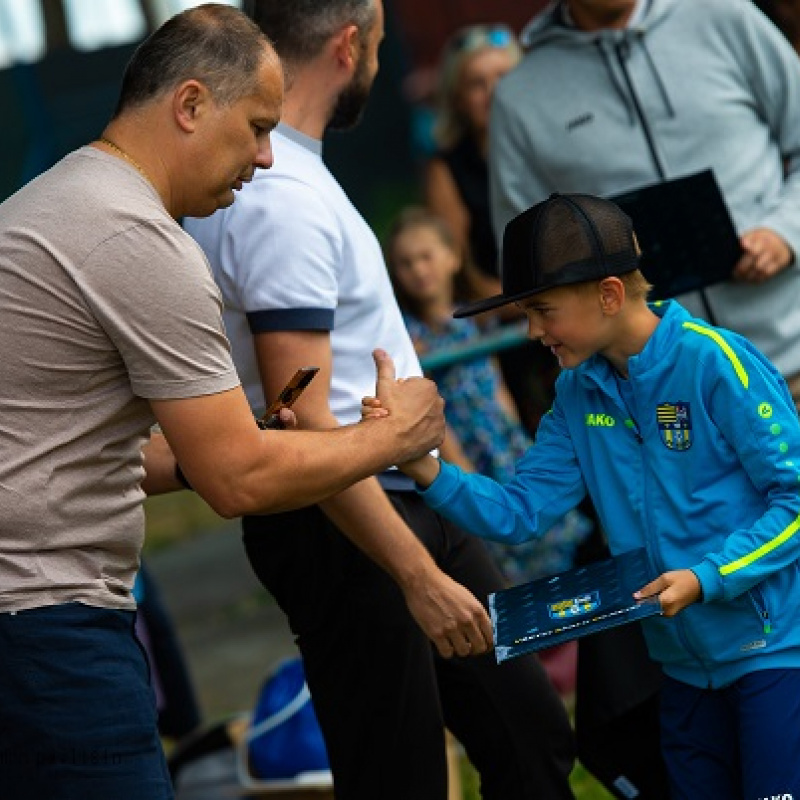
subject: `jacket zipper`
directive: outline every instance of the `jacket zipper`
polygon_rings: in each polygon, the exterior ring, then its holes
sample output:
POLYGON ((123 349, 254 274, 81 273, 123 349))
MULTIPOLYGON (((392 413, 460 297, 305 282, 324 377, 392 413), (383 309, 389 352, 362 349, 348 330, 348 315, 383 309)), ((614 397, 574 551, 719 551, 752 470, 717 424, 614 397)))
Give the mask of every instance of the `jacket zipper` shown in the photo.
MULTIPOLYGON (((644 448, 640 447, 640 457, 642 481, 642 495, 648 551, 658 574, 663 574, 665 570, 665 564, 656 537, 651 535, 651 529, 646 500, 648 495, 647 490, 647 478, 648 472, 646 464, 646 457, 644 448)), ((708 686, 712 687, 711 673, 706 663, 701 657, 691 643, 689 633, 682 619, 678 617, 673 620, 676 626, 678 638, 688 654, 698 663, 705 674, 708 686)), ((643 439, 633 415, 626 409, 633 424, 633 431, 641 447, 643 439)))
POLYGON ((763 594, 757 587, 753 587, 748 593, 751 601, 762 625, 764 634, 768 635, 772 632, 771 619, 763 594))

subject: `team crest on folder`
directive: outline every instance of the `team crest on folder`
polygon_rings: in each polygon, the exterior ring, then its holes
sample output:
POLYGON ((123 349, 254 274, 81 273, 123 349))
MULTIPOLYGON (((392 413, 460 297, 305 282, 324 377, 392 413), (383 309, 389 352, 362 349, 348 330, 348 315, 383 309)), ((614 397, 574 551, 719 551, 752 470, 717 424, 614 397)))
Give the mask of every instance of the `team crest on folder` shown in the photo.
POLYGON ((576 597, 548 604, 548 610, 550 618, 555 619, 564 619, 573 618, 587 614, 599 608, 600 604, 599 591, 592 591, 576 597))
POLYGON ((662 403, 657 406, 657 420, 660 434, 662 441, 668 449, 680 451, 688 450, 692 445, 690 407, 688 402, 677 402, 673 403, 662 403))

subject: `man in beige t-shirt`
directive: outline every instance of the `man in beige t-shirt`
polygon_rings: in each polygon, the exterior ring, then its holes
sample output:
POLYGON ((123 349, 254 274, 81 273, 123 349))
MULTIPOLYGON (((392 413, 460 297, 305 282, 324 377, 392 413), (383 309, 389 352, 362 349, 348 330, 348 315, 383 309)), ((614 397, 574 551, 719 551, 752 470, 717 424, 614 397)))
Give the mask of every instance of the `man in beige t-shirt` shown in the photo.
MULTIPOLYGON (((329 432, 261 431, 255 424, 234 370, 221 321, 220 300, 202 253, 175 221, 185 215, 204 216, 233 202, 234 191, 272 161, 269 136, 280 116, 283 88, 280 63, 264 37, 240 11, 217 3, 179 14, 142 44, 126 70, 119 105, 101 140, 76 151, 0 205, 0 577, 0 798, 156 799, 172 797, 156 731, 154 705, 143 655, 133 636, 132 585, 143 539, 143 494, 177 489, 176 458, 200 495, 224 516, 287 509, 318 501, 375 472, 437 446, 443 432, 441 399, 427 380, 394 381, 389 359, 380 359, 379 391, 394 410, 387 424, 364 423, 329 432), (155 422, 165 435, 148 438, 155 422)), ((451 621, 451 636, 482 642, 487 635, 487 621, 424 557, 419 559, 420 588, 439 586, 449 594, 441 613, 451 621)), ((396 545, 394 557, 408 556, 409 548, 396 545)))

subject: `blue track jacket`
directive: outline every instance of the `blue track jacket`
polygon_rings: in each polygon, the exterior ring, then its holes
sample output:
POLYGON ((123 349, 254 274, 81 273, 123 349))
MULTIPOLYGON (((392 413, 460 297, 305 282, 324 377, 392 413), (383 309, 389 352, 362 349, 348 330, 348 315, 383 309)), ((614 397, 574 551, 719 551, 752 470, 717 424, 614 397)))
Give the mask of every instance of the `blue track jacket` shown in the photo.
POLYGON ((521 542, 545 532, 588 493, 596 507, 614 554, 645 546, 657 573, 690 567, 697 575, 703 588, 703 602, 693 604, 673 618, 654 617, 642 622, 650 651, 671 677, 699 687, 721 687, 756 669, 800 667, 800 423, 786 386, 778 372, 748 340, 695 318, 673 301, 651 307, 662 319, 642 352, 629 360, 629 380, 621 380, 600 355, 559 376, 555 405, 542 421, 534 445, 518 463, 515 480, 504 485, 444 463, 438 477, 422 495, 430 506, 474 534, 505 543, 521 542))

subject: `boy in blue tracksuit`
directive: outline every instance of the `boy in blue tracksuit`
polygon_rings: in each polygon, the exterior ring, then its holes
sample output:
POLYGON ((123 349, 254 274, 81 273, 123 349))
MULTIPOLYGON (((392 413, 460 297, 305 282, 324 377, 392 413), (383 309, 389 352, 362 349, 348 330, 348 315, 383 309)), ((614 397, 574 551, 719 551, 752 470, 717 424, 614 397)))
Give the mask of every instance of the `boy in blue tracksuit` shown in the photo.
POLYGON ((416 480, 429 505, 476 535, 506 543, 522 542, 545 531, 588 493, 597 508, 613 554, 644 546, 659 577, 636 594, 660 596, 663 615, 642 622, 650 652, 663 666, 662 741, 674 798, 697 800, 800 798, 800 427, 790 395, 780 374, 746 339, 693 318, 676 302, 647 305, 647 283, 638 269, 638 250, 629 219, 611 202, 584 195, 555 195, 510 221, 503 238, 503 293, 458 311, 466 316, 516 301, 529 318, 529 335, 551 348, 563 368, 555 403, 540 425, 535 444, 518 463, 515 479, 503 485, 429 457, 400 467, 416 480))

